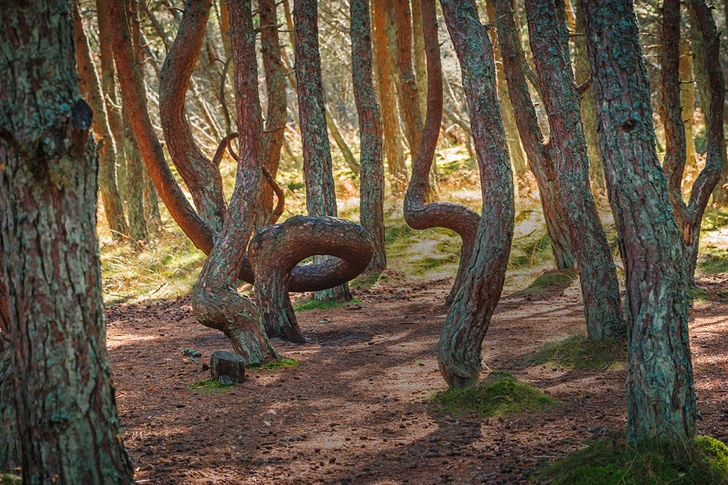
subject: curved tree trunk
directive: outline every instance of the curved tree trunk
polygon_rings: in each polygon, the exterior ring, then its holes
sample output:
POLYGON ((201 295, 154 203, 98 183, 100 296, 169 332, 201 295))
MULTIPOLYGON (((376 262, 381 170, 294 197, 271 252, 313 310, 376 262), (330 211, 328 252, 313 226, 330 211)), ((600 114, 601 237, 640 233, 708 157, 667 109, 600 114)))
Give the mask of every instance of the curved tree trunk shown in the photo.
POLYGON ((403 151, 402 142, 403 136, 400 129, 393 70, 387 37, 386 18, 386 0, 372 0, 373 41, 375 64, 375 73, 377 81, 377 90, 382 111, 384 146, 392 191, 395 196, 401 195, 405 192, 408 182, 408 176, 403 151))
POLYGON ((477 382, 481 367, 481 344, 502 291, 512 240, 514 220, 513 180, 498 108, 492 47, 486 29, 479 21, 477 11, 473 3, 453 0, 441 0, 443 12, 463 72, 463 85, 467 99, 480 174, 483 205, 472 255, 468 258, 465 272, 467 276, 450 309, 441 334, 438 362, 441 373, 451 387, 463 387, 477 382))
POLYGON ((385 231, 383 210, 384 188, 384 173, 382 148, 382 125, 381 114, 374 89, 372 77, 372 43, 368 0, 351 0, 350 7, 352 58, 352 80, 360 130, 360 217, 361 223, 371 236, 374 247, 374 254, 366 272, 371 273, 380 273, 387 267, 385 244, 385 231))
POLYGON ((434 0, 426 0, 422 13, 425 48, 427 61, 428 87, 427 113, 421 145, 414 160, 412 176, 404 201, 404 217, 409 226, 418 230, 436 227, 445 227, 458 233, 462 240, 461 258, 456 279, 446 301, 450 306, 466 278, 465 270, 472 251, 480 217, 473 211, 463 206, 451 203, 436 203, 426 204, 427 184, 429 171, 434 158, 441 124, 443 101, 442 71, 437 31, 437 23, 434 0))
POLYGON ((564 22, 565 12, 557 7, 556 2, 539 0, 526 0, 525 4, 528 17, 530 44, 547 114, 549 119, 550 137, 554 163, 558 178, 562 214, 569 228, 572 245, 577 260, 588 336, 592 341, 624 336, 626 330, 622 310, 616 271, 606 236, 602 227, 590 187, 589 179, 587 146, 580 117, 579 99, 567 48, 557 49, 567 31, 564 22))
POLYGON ((132 484, 133 468, 122 442, 107 352, 96 230, 97 159, 91 134, 92 110, 78 93, 73 44, 72 2, 62 2, 52 6, 39 2, 5 4, 3 13, 5 27, 0 33, 0 83, 4 88, 0 103, 0 162, 4 168, 0 173, 0 244, 8 293, 7 301, 9 334, 15 353, 15 380, 18 433, 21 441, 23 483, 132 484))
POLYGON ((116 182, 116 144, 111 132, 108 122, 106 109, 97 72, 92 59, 87 38, 83 29, 83 23, 78 6, 78 2, 74 1, 74 37, 76 52, 77 69, 79 73, 79 87, 84 97, 88 99, 94 111, 93 130, 102 140, 99 150, 99 189, 103 204, 107 222, 114 241, 122 241, 130 236, 124 215, 123 206, 116 182))
MULTIPOLYGON (((330 147, 326 126, 326 117, 321 74, 321 63, 318 42, 317 0, 295 0, 294 5, 294 19, 296 39, 295 49, 296 55, 296 78, 298 90, 298 100, 303 151, 307 211, 310 216, 337 216, 337 210, 330 147)), ((352 298, 347 285, 316 293, 313 298, 322 300, 348 301, 352 298)))
POLYGON ((519 134, 528 157, 530 166, 538 184, 544 216, 557 268, 562 269, 573 268, 575 259, 571 245, 569 229, 563 216, 559 201, 558 187, 550 147, 543 143, 543 137, 527 83, 527 66, 520 41, 519 32, 516 27, 512 9, 509 0, 494 0, 498 38, 503 60, 505 73, 508 83, 508 91, 514 110, 520 115, 516 117, 519 134))

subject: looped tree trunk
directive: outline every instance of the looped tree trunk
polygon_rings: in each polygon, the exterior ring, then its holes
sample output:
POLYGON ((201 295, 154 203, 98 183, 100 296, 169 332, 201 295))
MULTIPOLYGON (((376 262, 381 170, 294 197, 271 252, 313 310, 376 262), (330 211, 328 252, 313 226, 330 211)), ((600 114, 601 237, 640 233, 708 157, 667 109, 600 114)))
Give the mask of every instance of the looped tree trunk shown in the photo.
POLYGON ((426 204, 429 172, 434 158, 442 118, 443 94, 441 61, 437 33, 437 24, 434 9, 424 8, 422 12, 422 18, 427 65, 427 108, 425 125, 421 144, 414 161, 413 172, 404 201, 404 218, 408 225, 414 229, 420 230, 436 227, 444 227, 458 233, 463 242, 459 267, 455 282, 445 303, 450 306, 462 284, 464 276, 464 267, 471 254, 480 217, 477 213, 461 205, 450 203, 436 203, 426 204))
MULTIPOLYGON (((288 288, 291 272, 301 260, 314 255, 331 255, 337 258, 326 260, 335 262, 337 280, 331 283, 343 284, 357 276, 366 269, 372 257, 374 249, 372 241, 366 230, 360 225, 350 221, 333 217, 315 217, 295 216, 280 224, 266 227, 257 233, 250 243, 249 252, 256 282, 255 289, 263 323, 268 336, 285 338, 293 342, 301 343, 305 341, 298 325, 288 294, 288 288)), ((299 268, 305 268, 310 265, 304 265, 299 268)))

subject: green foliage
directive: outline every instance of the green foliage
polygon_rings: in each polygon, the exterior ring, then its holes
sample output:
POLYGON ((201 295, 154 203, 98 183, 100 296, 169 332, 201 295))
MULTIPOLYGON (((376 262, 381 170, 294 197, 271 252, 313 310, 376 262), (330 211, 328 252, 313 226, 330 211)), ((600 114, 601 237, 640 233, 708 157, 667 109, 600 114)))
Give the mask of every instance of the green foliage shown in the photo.
POLYGON ((235 385, 224 385, 219 382, 219 380, 205 379, 193 384, 186 386, 190 389, 194 391, 199 393, 212 394, 218 394, 226 391, 232 389, 235 385))
POLYGON ((546 483, 553 485, 587 484, 592 485, 715 485, 728 483, 728 447, 719 441, 708 437, 699 437, 692 449, 675 451, 674 447, 658 444, 634 449, 621 440, 600 441, 567 457, 545 467, 533 478, 539 483, 546 483))
POLYGON ((267 369, 272 370, 289 367, 295 367, 299 365, 298 361, 292 358, 282 358, 265 364, 257 363, 246 366, 246 369, 253 370, 267 369))
POLYGON ((364 302, 354 297, 351 301, 347 302, 325 301, 313 300, 308 300, 294 307, 294 311, 299 312, 315 310, 325 310, 339 307, 344 306, 350 304, 360 304, 364 302))
POLYGON ((609 339, 598 341, 591 341, 580 335, 576 335, 557 342, 547 343, 539 350, 525 359, 529 365, 544 365, 555 368, 590 368, 595 369, 624 368, 627 355, 627 348, 626 341, 622 339, 609 339))
POLYGON ((440 403, 442 412, 454 415, 459 415, 474 412, 482 416, 492 416, 526 412, 535 413, 552 407, 558 404, 556 400, 546 395, 540 390, 518 380, 509 373, 501 372, 493 372, 480 384, 463 389, 452 389, 436 394, 433 399, 440 403))

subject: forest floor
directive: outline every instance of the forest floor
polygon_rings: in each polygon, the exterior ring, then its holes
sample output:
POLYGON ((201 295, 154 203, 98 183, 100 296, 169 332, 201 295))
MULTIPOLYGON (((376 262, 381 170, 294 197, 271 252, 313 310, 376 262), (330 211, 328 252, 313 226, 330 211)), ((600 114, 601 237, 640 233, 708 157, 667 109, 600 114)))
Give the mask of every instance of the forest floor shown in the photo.
MULTIPOLYGON (((354 292, 361 302, 337 308, 299 312, 298 319, 308 342, 299 346, 275 340, 279 352, 299 362, 297 366, 272 369, 247 370, 247 381, 214 394, 189 388, 210 375, 204 367, 213 351, 231 348, 224 335, 196 323, 188 296, 114 306, 107 309, 109 346, 125 443, 135 463, 138 484, 426 484, 531 483, 529 476, 539 466, 625 429, 625 367, 619 364, 593 369, 529 364, 526 358, 546 344, 584 333, 584 321, 578 283, 514 292, 501 299, 483 345, 483 363, 493 370, 506 371, 561 402, 556 407, 539 412, 485 418, 472 414, 456 416, 443 412, 432 396, 446 387, 436 365, 437 343, 446 312, 443 302, 453 280, 404 282, 392 274, 369 289, 354 292), (191 361, 182 351, 187 347, 202 352, 199 361, 191 361)), ((728 442, 728 365, 725 353, 728 343, 728 273, 700 276, 698 295, 689 319, 699 414, 699 432, 728 442)))

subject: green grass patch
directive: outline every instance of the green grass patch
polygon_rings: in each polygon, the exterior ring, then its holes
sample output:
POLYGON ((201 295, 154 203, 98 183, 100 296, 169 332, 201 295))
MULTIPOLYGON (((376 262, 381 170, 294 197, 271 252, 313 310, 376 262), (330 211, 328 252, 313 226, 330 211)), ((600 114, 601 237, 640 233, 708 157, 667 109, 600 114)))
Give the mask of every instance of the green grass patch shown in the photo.
POLYGON ((728 272, 728 251, 718 249, 711 247, 705 247, 707 248, 702 248, 699 257, 696 272, 703 274, 711 274, 724 273, 728 272))
POLYGON ((509 265, 512 269, 524 269, 531 268, 553 258, 550 248, 550 240, 548 234, 540 228, 536 233, 536 235, 514 239, 513 246, 510 256, 509 265))
POLYGON ((627 350, 626 341, 622 339, 607 339, 599 341, 592 341, 578 335, 570 337, 558 342, 548 343, 535 353, 525 358, 527 364, 534 365, 545 365, 552 368, 573 368, 610 369, 624 368, 627 356, 627 350))
POLYGON ((222 385, 218 380, 206 379, 193 384, 186 386, 192 390, 199 393, 212 394, 218 394, 234 388, 234 385, 222 385))
POLYGON ((298 305, 294 306, 294 311, 299 312, 315 310, 325 310, 333 308, 341 307, 350 304, 359 304, 363 303, 360 299, 354 298, 352 300, 347 302, 326 301, 312 300, 314 299, 308 300, 298 305))
POLYGON ((715 485, 728 483, 728 447, 721 442, 709 437, 702 436, 698 438, 693 449, 676 453, 664 445, 649 446, 637 450, 626 445, 625 441, 615 440, 597 442, 565 458, 547 466, 533 477, 539 483, 558 485, 586 484, 595 485, 715 485))
POLYGON ((299 365, 298 361, 292 358, 283 358, 278 360, 277 360, 263 364, 261 363, 257 363, 246 366, 246 369, 254 370, 267 369, 272 370, 289 367, 295 367, 299 365))
POLYGON ((485 417, 526 412, 533 413, 548 409, 558 404, 556 400, 546 395, 540 390, 518 380, 509 373, 501 372, 493 372, 482 383, 463 389, 452 389, 438 393, 434 396, 434 400, 440 404, 442 412, 457 416, 473 412, 485 417))
POLYGON ((378 273, 370 273, 366 274, 362 274, 357 277, 349 283, 350 287, 354 289, 369 289, 371 288, 380 281, 385 282, 390 281, 390 278, 386 275, 378 273))
POLYGON ((574 270, 551 270, 540 275, 526 288, 513 293, 509 296, 516 297, 542 297, 561 292, 572 285, 577 276, 574 270))
POLYGON ((689 292, 693 304, 699 304, 706 303, 709 299, 709 294, 707 290, 701 288, 695 287, 690 287, 689 292))

